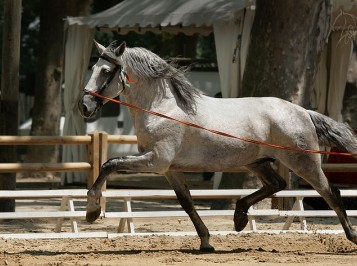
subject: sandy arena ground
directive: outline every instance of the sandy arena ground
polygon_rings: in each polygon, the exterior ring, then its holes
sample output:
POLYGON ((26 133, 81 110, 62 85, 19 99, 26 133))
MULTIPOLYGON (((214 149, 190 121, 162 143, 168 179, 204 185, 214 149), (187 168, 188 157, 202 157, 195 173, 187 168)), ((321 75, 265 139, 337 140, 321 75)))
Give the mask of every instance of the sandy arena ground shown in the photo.
MULTIPOLYGON (((217 251, 211 255, 199 252, 199 238, 194 236, 124 236, 115 238, 63 239, 38 240, 14 239, 0 239, 0 265, 129 265, 133 266, 140 265, 254 265, 258 264, 271 265, 279 264, 284 265, 356 265, 357 251, 357 246, 346 240, 344 235, 328 235, 289 233, 281 234, 262 234, 253 233, 245 234, 221 236, 213 235, 210 241, 217 251)), ((184 232, 195 231, 188 218, 161 218, 159 219, 134 219, 136 232, 184 232)), ((7 222, 1 222, 0 233, 52 233, 56 222, 52 220, 14 220, 7 222)), ((92 224, 82 221, 78 222, 79 232, 95 231, 115 233, 118 223, 117 219, 102 218, 92 224)), ((332 218, 308 219, 310 229, 342 229, 336 219, 332 218)), ((233 222, 228 218, 209 218, 203 219, 210 230, 232 230, 233 222)), ((134 209, 148 208, 153 209, 165 208, 174 209, 179 209, 178 204, 167 202, 135 202, 133 205, 134 209)), ((262 219, 257 222, 258 229, 281 229, 284 221, 276 217, 275 219, 262 219)), ((64 222, 63 232, 70 232, 69 220, 64 222)), ((46 210, 59 207, 59 201, 55 204, 51 205, 47 203, 46 210)), ((296 229, 300 228, 297 220, 292 226, 296 229)), ((201 202, 197 207, 204 209, 206 204, 201 202)), ((28 202, 23 203, 28 209, 28 202)), ((357 225, 355 218, 352 222, 357 225)), ((39 205, 38 209, 43 210, 39 205)))
MULTIPOLYGON (((246 234, 219 236, 215 235, 211 236, 211 243, 216 249, 216 253, 203 253, 199 251, 199 240, 197 236, 125 236, 114 238, 66 239, 48 239, 44 240, 36 239, 29 240, 23 239, 0 239, 0 265, 128 265, 132 266, 145 265, 246 265, 314 265, 318 266, 335 265, 356 265, 357 253, 357 246, 347 240, 344 235, 328 235, 289 233, 281 234, 262 234, 252 233, 246 234)), ((161 232, 194 231, 192 224, 187 218, 161 218, 157 219, 134 219, 136 232, 161 232)), ((55 220, 37 220, 14 220, 0 223, 0 233, 40 233, 53 232, 55 225, 55 220)), ((98 219, 93 225, 83 221, 78 221, 78 227, 80 232, 94 231, 115 233, 118 223, 118 219, 98 219)), ((147 210, 180 209, 176 201, 171 200, 163 201, 139 201, 133 202, 133 210, 147 210)), ((61 203, 57 201, 39 200, 35 201, 17 201, 17 210, 56 210, 61 203)), ((308 219, 309 228, 313 230, 328 229, 342 229, 336 218, 308 219)), ((210 230, 232 230, 234 224, 230 217, 221 218, 209 218, 203 219, 210 230)), ((258 229, 281 229, 284 221, 282 218, 269 219, 265 218, 257 221, 258 229)), ((118 210, 123 202, 118 201, 108 202, 108 209, 113 210, 118 210)), ((208 209, 211 202, 203 201, 198 201, 196 206, 200 209, 208 209)), ((85 201, 75 201, 76 210, 84 209, 85 201)), ((69 220, 64 222, 63 232, 70 232, 69 220)), ((298 220, 293 223, 293 229, 299 229, 299 224, 298 220)), ((352 219, 353 224, 357 227, 357 219, 352 219)))
POLYGON ((322 236, 290 233, 281 235, 261 235, 254 234, 219 236, 212 236, 212 243, 216 249, 215 253, 208 254, 202 253, 197 250, 199 243, 197 237, 150 236, 146 237, 123 237, 112 239, 26 240, 0 240, 0 265, 129 265, 133 266, 140 265, 251 265, 263 264, 268 265, 331 265, 356 265, 357 250, 355 245, 351 244, 341 235, 334 235, 322 236))

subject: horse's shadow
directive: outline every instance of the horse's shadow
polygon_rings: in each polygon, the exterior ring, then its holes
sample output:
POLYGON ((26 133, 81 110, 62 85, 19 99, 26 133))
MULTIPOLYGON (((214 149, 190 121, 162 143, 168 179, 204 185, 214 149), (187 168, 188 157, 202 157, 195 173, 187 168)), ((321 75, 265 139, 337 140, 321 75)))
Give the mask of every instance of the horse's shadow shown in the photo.
POLYGON ((100 250, 72 251, 55 251, 33 250, 27 250, 16 252, 12 252, 7 254, 23 254, 35 256, 40 256, 63 255, 85 255, 94 253, 96 254, 107 255, 111 254, 118 255, 133 255, 142 253, 151 254, 159 253, 164 252, 178 252, 186 254, 196 255, 215 254, 222 254, 243 253, 252 251, 254 249, 248 248, 247 249, 241 248, 230 250, 217 250, 214 252, 206 252, 194 249, 149 249, 127 250, 100 250))
POLYGON ((217 250, 214 252, 204 252, 199 250, 191 249, 154 249, 124 250, 102 250, 98 251, 94 250, 80 251, 48 251, 32 250, 28 250, 17 252, 7 253, 12 255, 17 254, 24 254, 34 256, 41 256, 64 255, 81 255, 94 254, 92 253, 103 255, 134 255, 142 253, 151 254, 159 253, 164 252, 178 252, 186 254, 195 255, 220 254, 222 255, 227 254, 241 254, 253 252, 272 253, 297 253, 300 255, 335 255, 339 255, 343 256, 357 253, 357 249, 354 249, 342 252, 303 252, 303 254, 298 251, 279 251, 274 249, 272 250, 267 250, 260 248, 255 249, 251 248, 236 248, 238 249, 226 250, 217 250))

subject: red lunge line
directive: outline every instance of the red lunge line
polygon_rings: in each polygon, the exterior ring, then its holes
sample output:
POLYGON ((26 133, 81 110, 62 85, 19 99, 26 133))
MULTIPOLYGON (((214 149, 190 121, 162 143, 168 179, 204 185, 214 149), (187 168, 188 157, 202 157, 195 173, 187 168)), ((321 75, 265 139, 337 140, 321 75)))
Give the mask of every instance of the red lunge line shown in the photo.
POLYGON ((336 152, 316 150, 306 149, 301 149, 296 147, 276 145, 277 144, 272 144, 256 140, 248 139, 235 136, 230 134, 215 130, 206 128, 202 126, 189 122, 173 118, 157 112, 148 110, 126 102, 119 100, 114 99, 98 94, 94 92, 88 91, 88 93, 96 97, 98 97, 126 106, 130 108, 137 109, 153 115, 158 116, 170 120, 175 121, 182 124, 200 129, 219 135, 240 140, 246 142, 270 147, 280 149, 294 151, 309 153, 322 154, 334 155, 349 156, 357 156, 357 154, 352 153, 340 152, 336 152))

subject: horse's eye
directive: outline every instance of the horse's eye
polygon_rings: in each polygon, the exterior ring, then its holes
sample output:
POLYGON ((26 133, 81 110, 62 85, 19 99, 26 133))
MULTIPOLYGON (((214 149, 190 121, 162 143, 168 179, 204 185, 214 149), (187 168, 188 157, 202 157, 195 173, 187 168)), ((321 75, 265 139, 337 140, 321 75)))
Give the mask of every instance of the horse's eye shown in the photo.
POLYGON ((108 69, 104 69, 101 71, 105 74, 109 74, 111 71, 108 69))

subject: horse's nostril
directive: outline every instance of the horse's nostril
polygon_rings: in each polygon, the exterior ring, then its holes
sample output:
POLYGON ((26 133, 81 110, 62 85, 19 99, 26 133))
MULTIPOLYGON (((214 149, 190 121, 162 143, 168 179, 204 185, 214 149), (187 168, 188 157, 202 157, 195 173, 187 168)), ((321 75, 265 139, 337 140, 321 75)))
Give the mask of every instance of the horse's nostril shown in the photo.
POLYGON ((88 107, 84 104, 82 104, 82 110, 84 114, 88 114, 89 112, 88 107))
POLYGON ((85 104, 83 104, 82 107, 82 113, 85 117, 89 118, 90 117, 94 114, 94 110, 92 110, 85 104))
POLYGON ((82 102, 83 101, 78 101, 78 108, 82 116, 87 117, 90 115, 90 111, 88 109, 87 105, 82 102))

